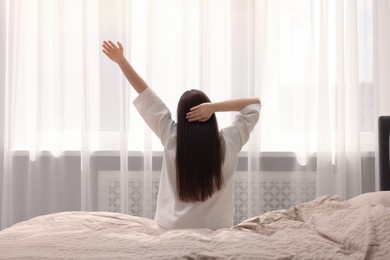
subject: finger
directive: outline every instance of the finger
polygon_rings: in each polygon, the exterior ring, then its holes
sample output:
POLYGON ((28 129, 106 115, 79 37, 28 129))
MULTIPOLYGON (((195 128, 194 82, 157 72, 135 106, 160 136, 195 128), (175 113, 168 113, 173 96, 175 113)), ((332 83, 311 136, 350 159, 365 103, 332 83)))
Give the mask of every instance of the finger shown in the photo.
POLYGON ((107 48, 111 48, 110 44, 106 41, 104 41, 103 44, 103 46, 106 46, 107 48))
POLYGON ((107 42, 106 41, 103 45, 103 47, 105 47, 108 51, 112 51, 113 49, 111 45, 107 42))
POLYGON ((201 118, 199 116, 196 116, 189 118, 188 121, 193 122, 193 121, 197 121, 201 118))
POLYGON ((117 47, 110 39, 108 42, 112 48, 116 49, 117 47))
POLYGON ((196 114, 194 113, 190 115, 187 115, 186 117, 187 119, 191 119, 195 118, 200 117, 200 114, 196 114))
POLYGON ((122 49, 123 51, 123 47, 122 44, 118 41, 117 43, 121 51, 122 49))
POLYGON ((111 48, 107 47, 109 46, 103 45, 104 50, 106 50, 108 52, 112 51, 111 50, 111 48))
POLYGON ((190 116, 192 117, 186 117, 187 120, 194 120, 198 117, 194 116, 190 116))
POLYGON ((103 50, 104 53, 110 58, 111 58, 111 55, 105 50, 103 50))
POLYGON ((203 113, 199 110, 198 109, 191 111, 186 114, 189 116, 194 116, 202 114, 203 113))
POLYGON ((192 117, 196 116, 200 116, 202 113, 200 111, 196 110, 197 111, 188 112, 187 115, 188 116, 192 117))

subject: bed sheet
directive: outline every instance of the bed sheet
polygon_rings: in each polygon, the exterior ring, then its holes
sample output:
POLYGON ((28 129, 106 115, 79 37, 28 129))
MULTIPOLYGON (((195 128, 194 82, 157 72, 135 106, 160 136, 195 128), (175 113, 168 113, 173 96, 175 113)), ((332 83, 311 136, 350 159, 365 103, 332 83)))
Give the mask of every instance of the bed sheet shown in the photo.
POLYGON ((102 212, 63 212, 41 216, 15 225, 0 232, 0 259, 18 258, 23 259, 155 259, 350 259, 390 259, 390 208, 380 204, 374 205, 364 205, 357 207, 337 196, 322 196, 312 201, 300 204, 290 209, 269 212, 249 219, 231 228, 215 230, 199 229, 161 230, 153 220, 118 213, 102 212))

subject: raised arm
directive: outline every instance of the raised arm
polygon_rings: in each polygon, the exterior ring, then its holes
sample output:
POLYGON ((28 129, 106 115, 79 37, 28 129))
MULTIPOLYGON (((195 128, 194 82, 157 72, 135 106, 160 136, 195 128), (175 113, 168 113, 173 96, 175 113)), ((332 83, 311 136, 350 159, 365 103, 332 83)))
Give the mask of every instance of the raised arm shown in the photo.
POLYGON ((148 86, 147 84, 137 73, 129 63, 124 56, 123 51, 123 47, 121 43, 119 41, 117 42, 118 46, 116 45, 111 41, 104 41, 102 47, 103 45, 103 52, 113 61, 118 64, 122 71, 125 76, 131 85, 137 92, 139 94, 149 87, 148 86))
POLYGON ((259 98, 240 98, 236 99, 231 99, 219 102, 211 103, 203 103, 197 106, 191 108, 186 117, 190 122, 195 121, 205 122, 210 118, 212 114, 216 112, 233 111, 239 111, 245 107, 252 104, 260 104, 259 98))

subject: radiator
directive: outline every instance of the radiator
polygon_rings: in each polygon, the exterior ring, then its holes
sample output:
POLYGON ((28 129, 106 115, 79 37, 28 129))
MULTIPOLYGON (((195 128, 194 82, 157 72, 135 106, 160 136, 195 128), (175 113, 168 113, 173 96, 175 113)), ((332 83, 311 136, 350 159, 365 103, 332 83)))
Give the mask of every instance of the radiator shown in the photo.
MULTIPOLYGON (((316 177, 315 172, 272 172, 250 173, 253 176, 248 176, 248 172, 236 172, 234 182, 235 211, 234 222, 235 224, 255 215, 274 210, 283 209, 287 209, 297 204, 312 200, 316 195, 316 177)), ((128 213, 137 216, 149 217, 154 216, 156 205, 157 192, 158 192, 160 172, 152 172, 151 181, 145 189, 144 185, 143 172, 130 171, 128 175, 128 213), (151 207, 151 216, 145 216, 145 211, 144 206, 146 202, 147 207, 151 207), (149 193, 150 199, 144 200, 145 191, 149 193)), ((121 212, 120 205, 121 198, 120 171, 100 171, 98 175, 98 210, 102 211, 117 212, 121 212)))

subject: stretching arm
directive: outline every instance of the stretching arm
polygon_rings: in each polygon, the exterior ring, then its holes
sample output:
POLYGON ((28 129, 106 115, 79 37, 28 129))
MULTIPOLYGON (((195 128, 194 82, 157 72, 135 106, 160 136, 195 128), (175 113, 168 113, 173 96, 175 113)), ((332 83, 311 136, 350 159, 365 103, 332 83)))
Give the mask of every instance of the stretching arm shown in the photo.
POLYGON ((122 44, 118 41, 118 46, 113 43, 114 42, 108 41, 104 41, 102 47, 103 45, 103 52, 113 61, 117 63, 130 84, 137 92, 139 94, 149 87, 148 86, 147 84, 138 74, 129 63, 125 57, 124 57, 122 44))
POLYGON ((191 108, 186 117, 190 121, 197 121, 204 122, 208 120, 214 112, 235 111, 239 111, 245 107, 252 104, 259 104, 261 103, 259 98, 239 98, 237 99, 232 99, 219 102, 209 103, 210 102, 203 103, 197 106, 191 108))

